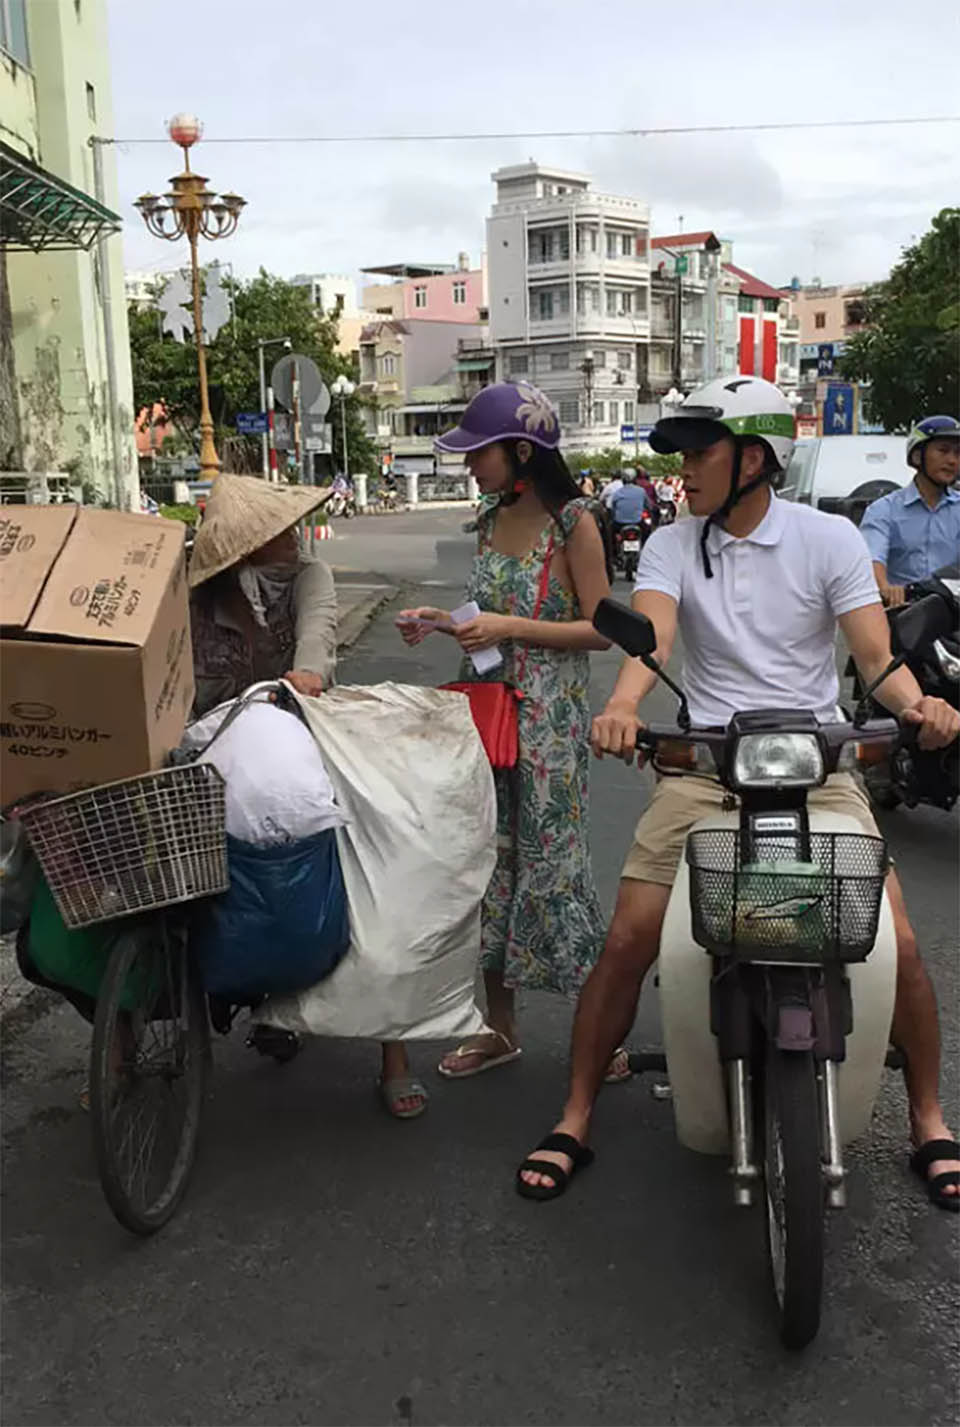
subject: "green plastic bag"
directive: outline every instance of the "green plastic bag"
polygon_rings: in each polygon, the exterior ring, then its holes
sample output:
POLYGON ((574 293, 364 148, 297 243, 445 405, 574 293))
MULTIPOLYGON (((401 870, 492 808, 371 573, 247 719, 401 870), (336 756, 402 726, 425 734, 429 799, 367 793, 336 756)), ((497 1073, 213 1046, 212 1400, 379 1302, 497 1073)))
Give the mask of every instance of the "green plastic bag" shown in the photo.
MULTIPOLYGON (((39 877, 30 912, 28 951, 30 962, 47 982, 82 993, 95 1001, 120 929, 116 921, 74 930, 68 929, 64 923, 45 879, 39 877)), ((149 956, 138 959, 128 976, 120 1004, 126 1011, 156 1004, 163 979, 164 962, 160 956, 149 956)))

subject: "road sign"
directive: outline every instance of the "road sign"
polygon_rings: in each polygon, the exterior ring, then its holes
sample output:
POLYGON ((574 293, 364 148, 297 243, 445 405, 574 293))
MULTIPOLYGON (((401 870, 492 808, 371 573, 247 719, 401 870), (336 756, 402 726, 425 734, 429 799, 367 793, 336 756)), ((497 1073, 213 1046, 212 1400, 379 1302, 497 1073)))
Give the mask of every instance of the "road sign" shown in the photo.
POLYGON ((637 441, 645 441, 649 436, 653 428, 649 425, 622 424, 620 428, 620 442, 637 441))
POLYGON ((268 428, 267 414, 262 412, 237 412, 236 417, 236 425, 239 434, 252 435, 264 434, 268 428))
POLYGON ((300 399, 302 410, 322 418, 328 413, 331 403, 330 392, 324 383, 318 368, 311 359, 296 352, 283 357, 274 365, 271 375, 271 383, 276 397, 287 410, 292 408, 293 375, 295 365, 299 371, 300 389, 300 399))
POLYGON ((306 451, 318 454, 332 454, 333 446, 333 429, 331 424, 325 423, 311 415, 306 418, 304 424, 304 445, 306 451))
POLYGON ((688 259, 686 254, 679 254, 675 261, 675 270, 677 274, 682 275, 686 274, 688 267, 688 259))

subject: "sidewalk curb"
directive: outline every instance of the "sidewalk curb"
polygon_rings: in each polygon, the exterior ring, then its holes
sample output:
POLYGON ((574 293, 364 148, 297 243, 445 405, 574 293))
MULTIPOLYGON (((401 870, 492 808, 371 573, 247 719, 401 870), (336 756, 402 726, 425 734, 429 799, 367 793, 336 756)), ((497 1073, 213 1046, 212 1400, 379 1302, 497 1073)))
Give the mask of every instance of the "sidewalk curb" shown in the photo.
POLYGON ((372 592, 347 611, 338 623, 337 636, 337 645, 338 651, 350 648, 362 635, 384 606, 396 598, 398 591, 395 586, 386 586, 382 589, 372 592))

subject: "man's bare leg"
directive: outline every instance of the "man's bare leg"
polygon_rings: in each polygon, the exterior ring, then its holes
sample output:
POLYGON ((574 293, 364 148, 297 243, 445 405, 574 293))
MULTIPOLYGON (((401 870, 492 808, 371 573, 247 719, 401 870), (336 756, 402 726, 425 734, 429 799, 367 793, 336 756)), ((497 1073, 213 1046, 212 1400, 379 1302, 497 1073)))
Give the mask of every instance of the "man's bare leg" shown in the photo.
MULTIPOLYGON (((897 981, 892 1033, 893 1043, 904 1053, 906 1064, 904 1073, 910 1105, 911 1135, 915 1149, 935 1139, 954 1139, 944 1120, 939 1100, 940 1041, 936 1000, 928 974, 921 960, 898 878, 893 871, 887 877, 887 890, 894 918, 897 946, 897 981)), ((927 1172, 929 1180, 944 1171, 960 1170, 960 1162, 948 1160, 932 1162, 927 1172)), ((957 1193, 956 1185, 947 1185, 943 1192, 948 1195, 957 1193)))
MULTIPOLYGON (((563 1114, 554 1130, 571 1135, 585 1145, 594 1103, 615 1049, 623 1043, 633 1023, 643 980, 659 953, 660 932, 671 888, 660 884, 624 879, 620 884, 616 907, 602 954, 580 993, 572 1034, 570 1087, 563 1114)), ((567 1173, 572 1169, 571 1159, 560 1152, 536 1150, 534 1157, 559 1166, 567 1173)), ((531 1186, 556 1183, 549 1173, 542 1175, 530 1170, 522 1172, 523 1181, 531 1186)))

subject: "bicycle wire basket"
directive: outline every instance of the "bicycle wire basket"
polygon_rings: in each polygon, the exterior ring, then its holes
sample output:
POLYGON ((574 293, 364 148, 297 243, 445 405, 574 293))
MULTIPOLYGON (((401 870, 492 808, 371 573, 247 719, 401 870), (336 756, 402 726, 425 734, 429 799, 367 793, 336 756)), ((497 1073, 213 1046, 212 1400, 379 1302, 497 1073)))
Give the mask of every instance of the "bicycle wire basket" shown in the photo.
POLYGON ((226 848, 224 779, 212 764, 200 763, 165 770, 92 788, 25 808, 19 817, 66 927, 73 929, 225 892, 229 885, 226 848))
POLYGON ((740 831, 720 829, 693 831, 687 841, 693 937, 707 951, 745 961, 807 963, 864 961, 875 942, 888 859, 884 839, 864 834, 810 833, 808 850, 799 851, 797 835, 755 835, 747 861, 740 831))

